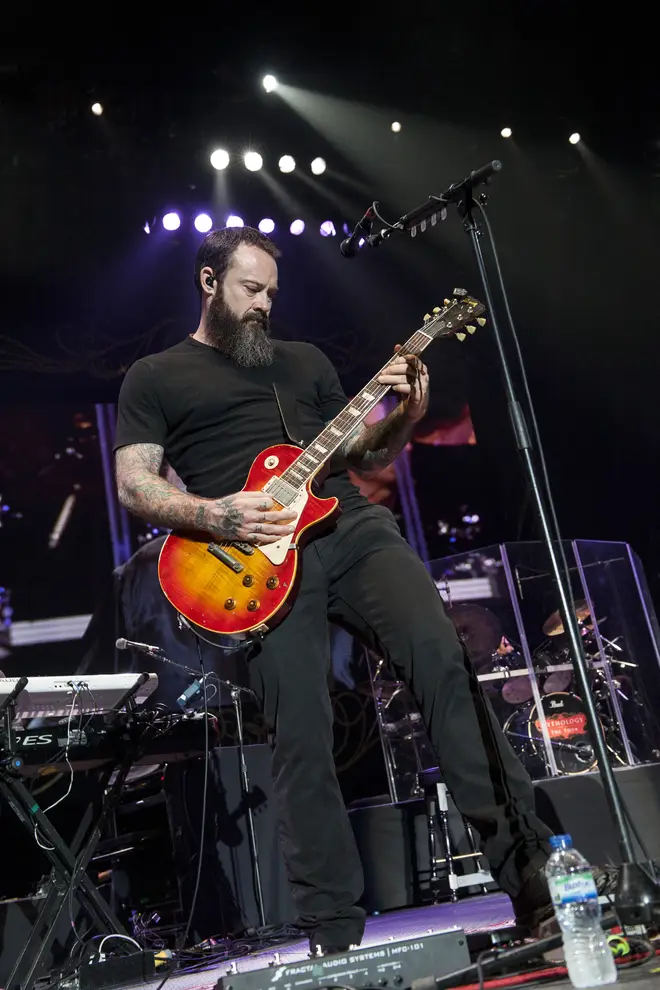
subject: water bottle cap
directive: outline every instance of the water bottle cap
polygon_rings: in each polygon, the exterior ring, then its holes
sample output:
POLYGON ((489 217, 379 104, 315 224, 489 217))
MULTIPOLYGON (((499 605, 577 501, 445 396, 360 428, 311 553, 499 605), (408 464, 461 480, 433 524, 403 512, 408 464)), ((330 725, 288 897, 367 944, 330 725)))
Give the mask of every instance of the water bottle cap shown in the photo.
POLYGON ((572 848, 572 839, 570 835, 566 834, 558 835, 551 836, 549 840, 551 848, 554 850, 561 849, 568 849, 572 848))

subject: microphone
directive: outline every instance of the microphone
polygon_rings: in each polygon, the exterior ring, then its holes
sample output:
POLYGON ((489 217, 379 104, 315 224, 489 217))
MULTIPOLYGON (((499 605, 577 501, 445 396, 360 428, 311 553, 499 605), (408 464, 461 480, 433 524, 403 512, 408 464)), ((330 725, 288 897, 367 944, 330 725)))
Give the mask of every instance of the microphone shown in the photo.
POLYGON ((159 647, 129 640, 123 637, 117 639, 115 643, 116 649, 120 650, 133 649, 137 651, 142 652, 155 657, 160 657, 164 655, 163 650, 159 647))
POLYGON ((348 258, 352 258, 358 253, 359 247, 359 242, 362 236, 368 234, 371 228, 371 223, 374 215, 371 206, 366 212, 362 219, 358 223, 349 237, 344 240, 340 243, 340 251, 343 257, 348 258))
POLYGON ((204 684, 204 677, 194 680, 177 699, 177 704, 183 709, 185 709, 190 701, 201 691, 204 684))

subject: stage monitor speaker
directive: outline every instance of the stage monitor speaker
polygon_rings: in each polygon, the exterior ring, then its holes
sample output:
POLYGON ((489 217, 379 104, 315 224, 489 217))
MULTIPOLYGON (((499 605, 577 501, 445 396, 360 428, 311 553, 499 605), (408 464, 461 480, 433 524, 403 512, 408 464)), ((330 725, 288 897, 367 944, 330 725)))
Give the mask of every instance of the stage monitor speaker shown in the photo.
MULTIPOLYGON (((260 925, 247 831, 247 802, 242 793, 238 748, 222 747, 212 751, 210 755, 203 865, 197 904, 191 928, 195 939, 241 934, 260 925)), ((283 857, 280 848, 271 777, 272 763, 271 748, 265 744, 245 747, 246 758, 251 788, 249 799, 254 818, 267 925, 294 924, 296 912, 287 884, 283 857)), ((189 915, 198 864, 204 771, 203 758, 168 767, 165 783, 181 900, 185 918, 189 915)))
MULTIPOLYGON (((620 863, 620 852, 599 773, 590 773, 539 780, 534 782, 537 815, 557 834, 566 833, 572 836, 575 846, 595 866, 620 863)), ((614 770, 623 801, 631 820, 651 859, 660 861, 660 764, 648 764, 614 770)), ((642 852, 637 841, 636 848, 642 852)))

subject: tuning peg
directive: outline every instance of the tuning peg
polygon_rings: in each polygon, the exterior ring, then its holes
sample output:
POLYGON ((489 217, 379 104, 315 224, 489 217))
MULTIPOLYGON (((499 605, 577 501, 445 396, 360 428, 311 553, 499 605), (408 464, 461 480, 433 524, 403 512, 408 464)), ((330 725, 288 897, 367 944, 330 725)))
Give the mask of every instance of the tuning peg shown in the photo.
POLYGON ((455 288, 453 291, 453 295, 456 297, 464 297, 467 295, 467 291, 465 289, 459 288, 455 288))
POLYGON ((476 331, 476 327, 472 325, 466 325, 466 330, 467 330, 469 334, 474 334, 476 331))
POLYGON ((440 307, 437 307, 437 306, 433 308, 433 313, 436 314, 440 312, 441 311, 440 307))
POLYGON ((485 318, 481 317, 477 317, 476 320, 477 324, 482 327, 486 325, 487 321, 485 318))
POLYGON ((445 298, 443 302, 444 302, 444 306, 447 306, 451 304, 452 300, 445 298))
POLYGON ((457 332, 455 335, 458 340, 462 342, 466 339, 466 334, 462 332, 457 332))
POLYGON ((426 313, 423 318, 425 323, 431 319, 431 314, 427 313, 426 313))

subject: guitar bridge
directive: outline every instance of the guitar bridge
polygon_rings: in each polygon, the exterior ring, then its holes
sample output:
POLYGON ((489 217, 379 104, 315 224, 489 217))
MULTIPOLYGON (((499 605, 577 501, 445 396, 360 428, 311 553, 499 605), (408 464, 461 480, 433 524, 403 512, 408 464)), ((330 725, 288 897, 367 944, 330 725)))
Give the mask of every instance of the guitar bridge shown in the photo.
POLYGON ((210 543, 207 548, 207 551, 236 573, 240 573, 244 569, 244 565, 232 557, 228 552, 218 545, 214 543, 210 543))

